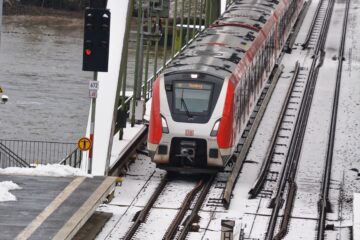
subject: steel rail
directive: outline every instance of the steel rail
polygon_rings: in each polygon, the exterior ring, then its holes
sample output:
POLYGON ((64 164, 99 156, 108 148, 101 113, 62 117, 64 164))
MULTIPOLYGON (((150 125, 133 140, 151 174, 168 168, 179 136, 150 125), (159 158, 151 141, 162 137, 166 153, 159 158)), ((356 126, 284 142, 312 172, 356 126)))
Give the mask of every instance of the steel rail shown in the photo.
POLYGON ((200 194, 191 213, 184 224, 182 225, 184 226, 177 240, 185 240, 188 233, 190 229, 191 225, 194 221, 194 220, 198 215, 198 213, 201 207, 204 202, 206 197, 209 192, 213 182, 215 178, 215 175, 212 175, 207 181, 200 194))
POLYGON ((153 194, 152 195, 150 199, 145 206, 137 216, 136 219, 133 224, 122 239, 125 240, 129 240, 133 237, 140 225, 140 224, 144 222, 148 214, 156 201, 167 184, 169 180, 167 176, 165 176, 160 183, 153 194))
POLYGON ((249 191, 250 197, 251 198, 256 198, 259 193, 263 187, 266 181, 266 177, 268 172, 271 165, 271 161, 273 157, 275 151, 276 141, 279 134, 281 125, 285 117, 286 110, 288 106, 290 101, 291 93, 293 92, 295 85, 300 69, 300 63, 296 62, 293 76, 291 82, 281 109, 276 125, 271 138, 270 143, 265 156, 264 159, 265 161, 260 174, 251 190, 249 191))
POLYGON ((330 132, 329 135, 327 152, 326 157, 326 163, 325 172, 322 184, 322 189, 321 198, 319 202, 320 212, 320 217, 318 223, 318 228, 317 239, 320 240, 324 239, 325 232, 325 228, 326 216, 329 204, 328 196, 329 194, 330 181, 332 164, 334 145, 336 130, 337 116, 340 92, 342 71, 342 67, 344 59, 344 52, 347 28, 347 24, 349 12, 350 0, 347 0, 343 23, 342 35, 339 52, 338 60, 339 62, 337 71, 336 82, 331 120, 330 132))
POLYGON ((194 199, 196 195, 203 187, 206 181, 205 179, 201 179, 198 183, 187 195, 180 208, 180 209, 170 225, 162 239, 165 240, 172 240, 177 232, 178 227, 181 222, 189 208, 191 203, 194 199))
POLYGON ((276 196, 272 201, 273 210, 270 219, 265 240, 277 239, 281 239, 286 233, 295 196, 296 188, 295 177, 299 158, 302 146, 309 115, 316 84, 319 70, 323 62, 324 54, 323 50, 326 40, 331 17, 334 4, 334 0, 329 2, 324 19, 325 27, 321 29, 319 36, 319 40, 317 43, 315 50, 315 57, 312 62, 306 87, 302 100, 293 135, 290 144, 284 167, 276 196), (290 185, 286 203, 285 211, 282 223, 278 234, 273 238, 277 223, 277 219, 284 202, 283 196, 285 193, 285 188, 288 181, 290 185))
POLYGON ((308 47, 311 37, 312 36, 315 25, 316 22, 319 14, 319 12, 322 6, 325 1, 326 0, 321 0, 318 5, 316 10, 311 24, 308 32, 304 42, 301 46, 305 49, 308 47))

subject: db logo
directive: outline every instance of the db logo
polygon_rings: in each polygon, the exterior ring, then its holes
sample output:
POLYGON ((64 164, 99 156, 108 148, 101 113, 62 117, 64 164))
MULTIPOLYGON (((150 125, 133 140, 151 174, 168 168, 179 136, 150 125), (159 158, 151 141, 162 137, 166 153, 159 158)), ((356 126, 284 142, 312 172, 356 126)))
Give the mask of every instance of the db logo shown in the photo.
POLYGON ((186 129, 185 132, 185 136, 194 136, 194 130, 192 130, 186 129))

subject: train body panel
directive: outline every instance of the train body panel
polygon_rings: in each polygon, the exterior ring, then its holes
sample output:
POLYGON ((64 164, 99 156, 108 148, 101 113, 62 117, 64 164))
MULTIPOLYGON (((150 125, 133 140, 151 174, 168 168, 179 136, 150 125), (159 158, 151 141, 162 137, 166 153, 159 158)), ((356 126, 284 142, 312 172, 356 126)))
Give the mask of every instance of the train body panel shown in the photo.
POLYGON ((148 142, 148 148, 156 164, 161 167, 190 167, 198 169, 213 168, 222 168, 235 150, 267 79, 270 74, 283 47, 302 5, 302 0, 267 1, 263 0, 244 0, 233 3, 224 14, 207 29, 198 35, 192 43, 176 57, 154 83, 152 106, 150 120, 148 142))

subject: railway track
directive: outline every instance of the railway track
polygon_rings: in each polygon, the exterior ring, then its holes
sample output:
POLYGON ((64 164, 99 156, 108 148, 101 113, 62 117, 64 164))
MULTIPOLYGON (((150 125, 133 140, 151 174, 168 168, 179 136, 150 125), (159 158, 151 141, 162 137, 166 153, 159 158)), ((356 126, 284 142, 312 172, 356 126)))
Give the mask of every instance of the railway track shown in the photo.
POLYGON ((324 0, 321 0, 318 5, 316 9, 315 13, 308 32, 304 42, 301 46, 305 49, 310 48, 315 46, 319 38, 319 33, 322 28, 324 23, 323 19, 325 18, 326 11, 327 7, 328 9, 329 1, 324 0))
MULTIPOLYGON (((311 37, 318 39, 314 48, 314 57, 308 74, 308 78, 296 121, 284 164, 279 181, 277 191, 271 202, 270 207, 273 208, 266 234, 266 239, 282 239, 286 233, 296 193, 297 187, 295 180, 296 173, 306 128, 309 116, 312 101, 319 71, 324 59, 324 47, 326 40, 334 3, 334 0, 328 2, 326 12, 323 17, 320 16, 322 11, 318 11, 313 21, 319 22, 321 18, 323 20, 321 31, 318 34, 318 36, 311 37), (284 215, 281 222, 279 230, 275 236, 275 231, 278 221, 280 210, 283 206, 285 202, 284 215)), ((311 26, 309 32, 317 34, 311 26)), ((323 1, 318 4, 323 5, 323 1)), ((254 190, 253 192, 259 192, 254 190)))
MULTIPOLYGON (((288 124, 293 124, 293 121, 285 120, 286 116, 294 116, 290 112, 300 103, 294 102, 293 98, 296 97, 291 93, 299 92, 299 90, 295 90, 295 86, 303 88, 303 85, 296 85, 298 78, 300 70, 300 66, 298 61, 295 66, 294 73, 287 93, 277 122, 272 136, 270 142, 270 144, 265 156, 265 163, 257 180, 253 187, 249 192, 251 198, 255 198, 259 195, 265 184, 268 179, 267 178, 270 171, 271 163, 275 162, 278 166, 278 162, 273 158, 280 153, 276 152, 277 146, 287 146, 289 143, 284 143, 283 136, 284 135, 280 135, 282 131, 286 130, 290 130, 288 124)), ((262 195, 272 194, 272 192, 265 191, 262 195)), ((273 171, 272 174, 279 174, 273 171)), ((274 181, 270 177, 270 181, 274 181)))
MULTIPOLYGON (((164 235, 162 239, 174 239, 176 235, 178 239, 185 239, 199 210, 204 202, 205 198, 208 193, 216 175, 211 175, 202 177, 191 191, 189 191, 181 205, 175 217, 172 221, 164 235), (188 213, 189 210, 190 212, 184 224, 180 231, 179 227, 184 218, 188 213), (190 208, 193 203, 194 208, 190 209, 190 208)), ((137 213, 134 219, 133 223, 126 233, 122 239, 127 240, 133 239, 138 231, 140 231, 141 224, 146 224, 146 220, 154 206, 155 202, 159 199, 160 195, 164 193, 165 189, 175 178, 169 175, 166 175, 159 184, 147 203, 141 211, 137 213)), ((168 196, 170 198, 172 196, 177 197, 177 193, 178 192, 174 191, 171 196, 168 196)))
POLYGON ((346 33, 347 24, 349 12, 350 0, 347 0, 346 3, 345 11, 342 29, 342 36, 339 50, 338 61, 338 66, 336 78, 336 82, 331 119, 330 131, 329 135, 325 167, 325 173, 323 176, 321 197, 319 203, 319 213, 318 230, 317 239, 320 240, 324 239, 325 232, 326 214, 329 209, 329 202, 328 198, 329 192, 332 163, 334 147, 336 127, 339 98, 341 81, 342 71, 342 67, 344 59, 344 53, 346 33))
POLYGON ((142 211, 137 214, 136 218, 133 224, 122 239, 127 240, 133 239, 132 238, 138 229, 141 223, 145 222, 146 218, 154 204, 164 189, 167 184, 169 180, 168 176, 164 176, 164 177, 152 195, 150 199, 145 206, 142 211))
POLYGON ((193 222, 205 200, 206 195, 207 195, 214 180, 215 175, 211 175, 213 176, 208 176, 202 179, 196 187, 192 191, 188 193, 179 211, 166 232, 162 240, 169 240, 173 239, 184 240, 189 232, 193 222), (184 222, 183 227, 179 232, 179 226, 181 222, 184 218, 189 209, 191 204, 194 200, 200 190, 201 191, 188 218, 187 218, 185 224, 184 222))

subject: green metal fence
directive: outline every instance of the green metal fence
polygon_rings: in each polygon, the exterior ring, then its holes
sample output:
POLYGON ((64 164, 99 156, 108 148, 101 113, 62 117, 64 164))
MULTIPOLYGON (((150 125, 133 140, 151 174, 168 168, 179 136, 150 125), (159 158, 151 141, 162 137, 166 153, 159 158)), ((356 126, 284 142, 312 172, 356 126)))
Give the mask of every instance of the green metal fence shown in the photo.
MULTIPOLYGON (((220 16, 220 0, 130 0, 130 8, 128 12, 122 59, 119 76, 118 93, 118 116, 125 117, 131 108, 130 120, 133 127, 135 123, 134 113, 136 101, 141 99, 147 101, 152 95, 152 86, 153 82, 170 61, 176 57, 193 39, 220 16), (129 46, 131 45, 135 48, 135 53, 130 54, 135 56, 134 68, 128 64, 129 58, 129 46), (129 89, 133 93, 131 97, 125 95, 129 89), (129 78, 134 80, 131 90, 130 87, 129 78)), ((122 129, 119 123, 124 121, 118 117, 114 135, 120 130, 120 139, 122 136, 122 129)), ((227 1, 227 6, 234 1, 227 1)))

